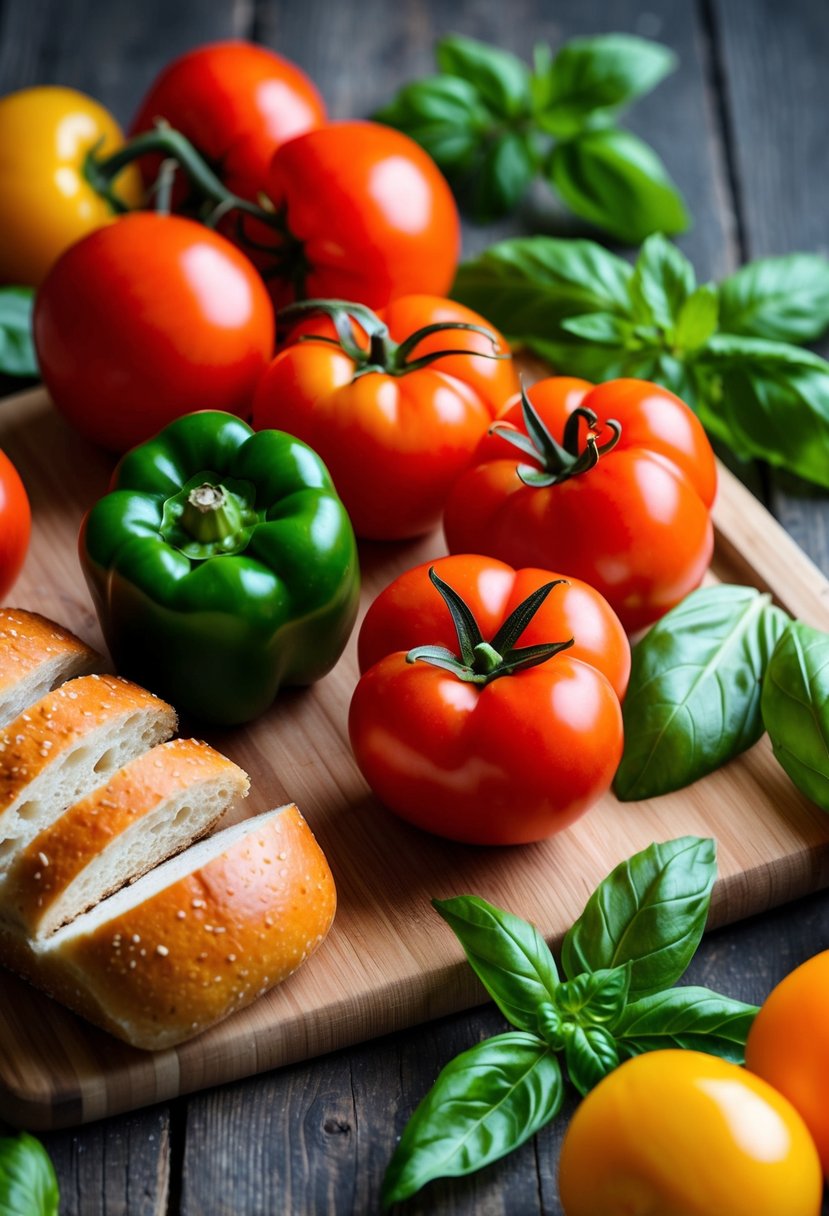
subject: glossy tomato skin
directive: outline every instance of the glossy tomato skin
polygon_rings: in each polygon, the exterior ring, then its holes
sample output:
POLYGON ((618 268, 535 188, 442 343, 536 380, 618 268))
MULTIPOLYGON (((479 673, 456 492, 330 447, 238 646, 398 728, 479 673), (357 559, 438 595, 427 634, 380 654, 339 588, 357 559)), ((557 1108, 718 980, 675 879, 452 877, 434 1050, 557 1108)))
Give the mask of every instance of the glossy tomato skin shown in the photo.
MULTIPOLYGON (((265 188, 270 162, 278 145, 326 122, 325 104, 311 80, 294 64, 264 46, 231 40, 198 47, 179 57, 166 66, 149 89, 132 124, 133 133, 151 129, 159 118, 184 134, 218 170, 223 181, 233 192, 252 200, 265 188)), ((158 158, 146 158, 142 167, 147 181, 153 180, 158 168, 158 158)))
MULTIPOLYGON (((546 488, 526 486, 515 473, 518 463, 531 463, 496 434, 484 438, 474 457, 475 466, 459 478, 448 501, 443 523, 451 552, 486 552, 516 566, 532 564, 565 571, 586 581, 602 593, 631 633, 655 621, 699 584, 709 564, 713 548, 713 530, 709 513, 716 487, 716 468, 711 448, 695 416, 678 398, 656 385, 634 380, 612 381, 597 387, 568 378, 551 378, 534 385, 527 394, 544 424, 560 442, 565 421, 578 405, 595 410, 599 444, 609 439, 608 418, 621 423, 621 440, 588 471, 546 488)), ((519 401, 505 411, 501 419, 524 431, 519 401)))
MULTIPOLYGON (((108 201, 95 191, 83 172, 86 155, 95 147, 100 157, 116 151, 124 144, 121 129, 109 113, 94 100, 73 89, 54 86, 41 86, 18 91, 0 99, 0 264, 0 283, 38 286, 61 252, 92 230, 111 223, 116 217, 108 201)), ((115 192, 127 207, 139 206, 142 193, 140 176, 134 167, 127 167, 114 182, 115 192)))
POLYGON ((339 298, 382 308, 396 296, 421 293, 445 296, 453 280, 460 249, 460 227, 457 209, 450 188, 430 157, 409 136, 373 122, 350 121, 330 123, 284 143, 272 158, 267 191, 277 208, 284 208, 287 228, 300 247, 289 275, 273 281, 272 293, 277 307, 297 297, 294 276, 298 271, 302 297, 311 298, 339 298))
MULTIPOLYGON (((517 571, 497 559, 467 554, 444 557, 417 566, 401 574, 378 595, 367 611, 358 637, 358 656, 361 673, 389 654, 421 645, 438 644, 453 650, 457 640, 449 611, 427 574, 431 568, 460 595, 471 609, 485 640, 491 641, 504 619, 525 599, 544 584, 566 576, 548 571, 530 568, 517 571)), ((552 590, 516 643, 524 647, 575 638, 567 654, 597 669, 607 678, 620 701, 626 693, 630 670, 630 645, 617 616, 598 592, 578 579, 570 579, 552 590)))
POLYGON ((57 407, 82 434, 100 445, 121 452, 147 439, 176 417, 201 409, 219 409, 247 416, 256 384, 272 353, 274 340, 273 309, 260 278, 245 257, 221 236, 188 219, 146 212, 126 216, 115 225, 100 229, 69 249, 50 272, 37 297, 34 320, 35 339, 42 376, 57 407))
POLYGON ((691 1050, 653 1051, 627 1061, 601 1081, 579 1105, 565 1135, 559 1166, 559 1189, 565 1216, 818 1216, 821 1208, 822 1180, 817 1152, 803 1121, 788 1101, 763 1081, 734 1064, 691 1050))
MULTIPOLYGON (((327 318, 310 319, 297 329, 260 380, 254 400, 253 422, 256 429, 279 428, 297 436, 316 450, 325 462, 359 537, 388 540, 417 536, 437 526, 451 486, 468 464, 479 441, 499 409, 518 386, 512 361, 481 357, 492 352, 492 344, 481 334, 456 329, 427 337, 412 350, 411 360, 439 349, 461 349, 472 353, 452 356, 401 376, 372 371, 355 377, 356 365, 344 351, 327 343, 307 340, 309 334, 334 337, 334 327, 327 318)), ((380 313, 394 342, 401 342, 424 326, 449 321, 486 325, 476 313, 448 300, 428 295, 398 298, 380 313)), ((508 355, 507 342, 498 336, 498 349, 508 355)))
POLYGON ((15 582, 25 559, 31 532, 31 515, 29 501, 21 479, 15 467, 4 452, 0 449, 0 601, 3 601, 15 582))
POLYGON ((816 1143, 821 1159, 824 1175, 829 1179, 829 1101, 827 1097, 827 1079, 829 1075, 829 951, 824 951, 803 963, 781 981, 764 1002, 751 1028, 746 1047, 746 1067, 769 1083, 789 1100, 805 1121, 816 1143))

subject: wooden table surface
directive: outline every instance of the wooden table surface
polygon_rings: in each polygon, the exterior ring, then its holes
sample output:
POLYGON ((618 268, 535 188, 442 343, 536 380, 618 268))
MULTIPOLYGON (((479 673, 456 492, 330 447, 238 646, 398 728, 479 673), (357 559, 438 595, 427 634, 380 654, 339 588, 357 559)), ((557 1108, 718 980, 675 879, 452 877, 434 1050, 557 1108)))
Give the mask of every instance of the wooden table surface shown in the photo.
MULTIPOLYGON (((464 0, 209 0, 0 0, 0 93, 36 83, 61 83, 92 93, 127 123, 142 93, 163 63, 196 43, 232 36, 257 39, 295 60, 318 84, 334 117, 364 116, 391 97, 397 84, 432 71, 435 38, 451 31, 490 40, 529 58, 534 43, 621 29, 657 39, 678 51, 679 70, 631 111, 627 124, 658 149, 689 202, 696 225, 680 242, 702 279, 720 278, 746 259, 796 250, 827 251, 829 206, 825 90, 829 35, 825 4, 815 0, 512 0, 508 5, 464 0)), ((506 1027, 493 1005, 246 1081, 84 1128, 43 1136, 61 1181, 61 1216, 162 1216, 269 1216, 273 1214, 377 1212, 382 1174, 409 1114, 451 1056, 506 1027)), ((760 1002, 775 983, 804 959, 829 946, 828 892, 706 936, 686 978, 748 1001, 760 1002)), ((556 1183, 557 1157, 572 1102, 556 1122, 517 1152, 469 1179, 436 1182, 401 1209, 414 1214, 560 1214, 556 1183)), ((829 573, 829 497, 754 470, 751 484, 812 559, 829 573)), ((530 230, 596 236, 554 210, 540 193, 521 216, 493 228, 464 228, 466 254, 500 237, 530 230)))

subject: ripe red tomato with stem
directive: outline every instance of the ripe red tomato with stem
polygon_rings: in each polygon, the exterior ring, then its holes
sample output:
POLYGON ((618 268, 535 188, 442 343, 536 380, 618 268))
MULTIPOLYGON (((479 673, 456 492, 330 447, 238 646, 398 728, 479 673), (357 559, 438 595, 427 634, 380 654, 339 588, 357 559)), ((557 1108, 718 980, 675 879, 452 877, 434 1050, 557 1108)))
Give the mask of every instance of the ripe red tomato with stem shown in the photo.
POLYGON ((560 589, 557 579, 549 577, 510 612, 487 641, 468 603, 431 568, 426 576, 442 597, 457 632, 453 650, 436 641, 387 654, 364 672, 353 694, 349 716, 349 732, 356 760, 369 786, 388 808, 417 827, 459 842, 492 845, 517 844, 540 840, 566 827, 607 791, 622 752, 622 718, 618 699, 607 677, 593 665, 572 656, 573 638, 559 638, 524 646, 517 645, 547 597, 560 589))
POLYGON ((173 419, 196 410, 213 409, 248 415, 256 383, 274 351, 274 320, 271 302, 258 274, 245 256, 221 236, 202 225, 183 217, 146 212, 129 215, 73 244, 54 265, 36 297, 34 335, 42 376, 57 407, 84 436, 108 448, 121 452, 149 438, 173 419))
POLYGON ((444 524, 450 552, 484 552, 516 566, 533 565, 562 570, 586 581, 602 593, 631 632, 655 621, 699 584, 709 564, 714 542, 709 510, 716 491, 716 467, 711 447, 697 418, 681 400, 658 385, 628 378, 595 386, 571 378, 555 377, 539 382, 501 415, 473 458, 474 466, 459 478, 447 502, 444 524))
POLYGON ((29 543, 31 527, 31 513, 28 497, 22 481, 14 465, 5 453, 0 449, 0 602, 4 599, 16 581, 24 561, 29 543))
POLYGON ((337 301, 310 301, 283 311, 279 321, 300 321, 258 384, 252 410, 255 429, 279 428, 307 442, 324 459, 359 537, 374 539, 399 539, 419 535, 438 525, 448 493, 503 403, 518 387, 507 341, 467 307, 439 297, 416 295, 397 298, 377 315, 363 306, 337 301))

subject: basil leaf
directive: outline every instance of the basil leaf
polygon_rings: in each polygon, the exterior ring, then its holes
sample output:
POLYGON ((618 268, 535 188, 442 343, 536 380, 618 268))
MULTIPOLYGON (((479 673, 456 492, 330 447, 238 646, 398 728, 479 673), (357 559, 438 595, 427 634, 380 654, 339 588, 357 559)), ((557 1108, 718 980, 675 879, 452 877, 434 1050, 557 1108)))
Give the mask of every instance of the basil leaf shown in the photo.
POLYGON ((719 300, 716 284, 708 283, 697 288, 684 302, 680 308, 674 332, 674 341, 676 349, 687 352, 693 351, 703 346, 717 329, 719 308, 719 300))
POLYGON ((39 373, 32 332, 32 316, 34 293, 32 289, 20 287, 8 287, 0 289, 0 373, 13 376, 36 377, 39 373))
POLYGON ((570 1017, 583 1026, 588 1024, 605 1026, 609 1029, 613 1029, 625 1007, 630 983, 630 965, 609 969, 605 968, 581 974, 559 985, 554 998, 557 1009, 565 1017, 570 1017))
POLYGON ((704 988, 688 986, 670 989, 628 1004, 614 1030, 620 1056, 624 1059, 646 1052, 666 1048, 680 1048, 710 1053, 739 1064, 743 1063, 746 1038, 758 1008, 729 998, 704 988))
POLYGON ((586 131, 569 140, 557 144, 550 159, 549 174, 551 182, 567 206, 577 215, 600 227, 627 244, 637 244, 654 232, 682 232, 688 226, 688 217, 683 200, 656 153, 645 143, 629 132, 613 128, 586 131))
POLYGON ((583 912, 565 936, 562 949, 562 963, 565 974, 571 979, 583 972, 630 965, 629 999, 635 1000, 671 986, 681 977, 696 949, 704 929, 716 868, 714 840, 689 836, 662 843, 655 843, 618 865, 591 895, 583 912))
POLYGON ((530 71, 526 64, 511 53, 476 40, 451 34, 439 41, 436 50, 437 64, 441 72, 465 79, 474 86, 490 110, 497 116, 514 117, 527 112, 530 106, 530 71))
POLYGON ((558 976, 553 956, 539 933, 532 925, 478 897, 462 896, 442 901, 434 900, 433 904, 458 937, 473 969, 506 1018, 519 1029, 534 1032, 538 1030, 538 1006, 544 1002, 555 1002, 558 976))
POLYGON ((628 285, 633 270, 625 261, 592 241, 559 239, 541 236, 508 240, 496 244, 474 259, 459 266, 451 295, 456 299, 482 314, 503 333, 521 341, 534 337, 552 341, 559 335, 559 323, 566 318, 591 312, 607 312, 626 317, 630 310, 628 285))
POLYGON ((565 1044, 565 1059, 570 1080, 582 1096, 586 1095, 592 1088, 619 1064, 619 1052, 613 1036, 609 1031, 598 1025, 586 1027, 575 1025, 565 1044))
POLYGON ((660 233, 655 233, 645 241, 635 264, 630 289, 634 315, 637 320, 656 325, 668 333, 673 333, 681 309, 696 287, 696 278, 692 264, 679 249, 660 233))
POLYGON ((613 784, 617 797, 624 801, 654 797, 683 787, 709 773, 756 742, 763 730, 760 708, 761 679, 772 651, 789 618, 769 601, 771 597, 747 586, 722 585, 695 590, 656 623, 633 649, 631 677, 623 708, 625 750, 613 784))
POLYGON ((474 87, 466 81, 450 76, 432 76, 405 86, 389 105, 375 113, 374 118, 407 134, 423 147, 444 171, 463 169, 475 157, 480 145, 481 131, 486 129, 491 120, 474 87))
POLYGON ((829 445, 829 364, 814 353, 787 344, 716 333, 696 357, 706 370, 717 374, 720 386, 710 408, 717 416, 718 436, 728 438, 737 455, 762 459, 823 486, 829 486, 829 461, 825 458, 829 445))
POLYGON ((633 331, 632 323, 611 313, 603 312, 596 312, 566 319, 561 324, 561 328, 568 332, 596 344, 624 348, 633 331))
POLYGON ((677 66, 677 59, 673 52, 660 44, 626 34, 610 34, 572 39, 561 48, 543 74, 543 110, 536 115, 540 125, 558 137, 567 137, 577 132, 596 111, 613 111, 652 89, 677 66))
POLYGON ((829 811, 829 636, 801 622, 791 622, 777 644, 768 665, 763 684, 761 704, 762 715, 776 758, 798 789, 825 811, 829 811))
POLYGON ((385 1207, 409 1197, 435 1177, 465 1175, 501 1157, 523 1143, 555 1117, 563 1102, 563 1081, 560 1066, 549 1046, 531 1035, 513 1032, 487 1039, 452 1060, 440 1074, 432 1090, 415 1110, 405 1129, 385 1175, 382 1197, 385 1207))
POLYGON ((455 183, 460 198, 474 219, 480 223, 490 222, 512 211, 525 194, 536 173, 536 159, 531 143, 526 136, 508 132, 488 142, 469 168, 466 178, 460 177, 455 183))
POLYGON ((29 1134, 24 1132, 16 1137, 0 1137, 0 1216, 58 1216, 59 1196, 57 1178, 51 1161, 42 1144, 29 1134))
POLYGON ((720 284, 721 304, 720 324, 723 332, 786 342, 804 343, 817 339, 829 325, 829 260, 822 256, 805 253, 794 253, 784 256, 759 259, 745 266, 724 280, 720 284))
POLYGON ((556 374, 564 374, 582 377, 588 380, 612 379, 626 374, 627 351, 623 348, 612 348, 588 342, 550 342, 540 338, 527 338, 522 341, 527 348, 550 364, 556 374))

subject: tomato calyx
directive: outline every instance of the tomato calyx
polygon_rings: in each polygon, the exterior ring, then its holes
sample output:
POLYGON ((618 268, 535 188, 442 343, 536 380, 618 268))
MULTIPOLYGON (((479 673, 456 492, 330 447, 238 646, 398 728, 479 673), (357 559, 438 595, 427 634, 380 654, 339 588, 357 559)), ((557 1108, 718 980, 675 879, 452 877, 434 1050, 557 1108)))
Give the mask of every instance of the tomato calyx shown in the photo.
POLYGON ((429 571, 429 578, 442 597, 451 615, 456 632, 460 654, 456 655, 446 647, 435 645, 418 646, 407 653, 406 662, 413 663, 420 660, 449 671, 463 682, 485 685, 496 679, 546 662, 556 654, 573 646, 574 638, 564 641, 516 648, 515 644, 553 588, 567 580, 557 579, 543 585, 522 601, 504 622, 490 642, 485 641, 473 613, 460 595, 441 578, 432 566, 429 571))
POLYGON ((491 330, 470 322, 452 321, 439 322, 421 327, 399 343, 393 340, 384 321, 365 305, 341 300, 312 299, 289 305, 279 311, 277 324, 291 324, 315 313, 329 316, 338 337, 313 334, 300 334, 298 341, 321 341, 338 347, 355 363, 354 380, 367 374, 376 373, 402 377, 447 356, 460 355, 502 360, 510 358, 510 353, 498 351, 498 336, 491 330), (463 349, 445 349, 431 352, 413 359, 409 357, 420 342, 431 335, 452 330, 460 330, 476 332, 486 337, 492 345, 492 352, 463 349), (362 345, 354 327, 356 321, 368 337, 368 346, 362 345))
POLYGON ((528 486, 543 487, 559 484, 594 468, 601 456, 613 450, 621 435, 621 425, 614 419, 607 419, 598 429, 609 428, 611 437, 600 445, 596 428, 599 421, 597 414, 587 407, 579 406, 570 414, 565 425, 561 445, 553 436, 543 422, 522 387, 521 395, 522 415, 527 434, 523 433, 509 423, 497 422, 492 425, 489 432, 503 439, 536 462, 532 465, 522 464, 516 467, 517 476, 528 486), (587 430, 583 447, 580 434, 582 421, 586 424, 587 430))

